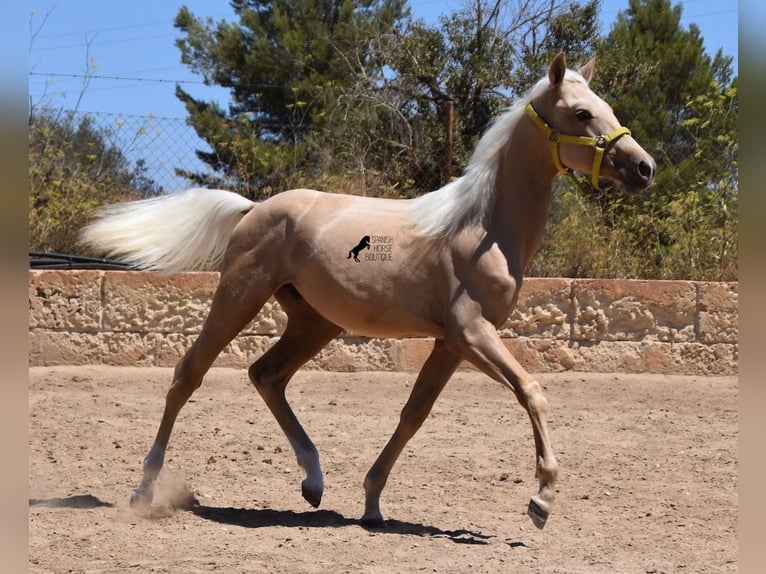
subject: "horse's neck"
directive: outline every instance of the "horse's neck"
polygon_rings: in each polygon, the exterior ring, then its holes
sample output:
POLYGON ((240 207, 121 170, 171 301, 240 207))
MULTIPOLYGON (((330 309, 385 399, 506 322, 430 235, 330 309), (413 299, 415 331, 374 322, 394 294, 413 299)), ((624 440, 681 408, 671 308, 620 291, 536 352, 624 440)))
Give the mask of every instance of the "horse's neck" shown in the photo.
POLYGON ((552 182, 556 173, 546 141, 538 137, 537 133, 528 131, 528 127, 520 125, 506 148, 498 169, 495 185, 495 203, 489 223, 490 229, 512 265, 518 265, 522 271, 527 267, 542 241, 550 207, 552 182))

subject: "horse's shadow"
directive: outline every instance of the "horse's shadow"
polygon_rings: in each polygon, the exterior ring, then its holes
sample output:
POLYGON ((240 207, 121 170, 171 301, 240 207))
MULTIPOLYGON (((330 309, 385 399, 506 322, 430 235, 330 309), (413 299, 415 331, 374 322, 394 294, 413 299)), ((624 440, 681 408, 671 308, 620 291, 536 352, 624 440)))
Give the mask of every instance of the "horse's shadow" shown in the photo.
POLYGON ((488 544, 492 536, 464 529, 454 530, 445 530, 432 526, 396 520, 386 520, 381 527, 367 527, 359 520, 346 517, 336 511, 322 510, 299 512, 283 510, 259 509, 224 508, 196 505, 190 510, 196 515, 205 519, 220 523, 249 528, 257 528, 279 526, 294 528, 298 527, 313 528, 336 528, 352 526, 360 526, 372 532, 387 534, 410 535, 424 537, 444 538, 460 544, 488 544))
MULTIPOLYGON (((287 510, 261 509, 247 509, 228 507, 215 507, 193 504, 188 510, 200 518, 214 522, 247 528, 259 528, 281 526, 292 528, 335 528, 358 526, 375 533, 437 538, 443 538, 459 544, 486 545, 495 536, 464 529, 446 530, 433 526, 397 520, 386 520, 381 527, 368 527, 358 519, 349 518, 335 511, 325 510, 298 512, 287 510)), ((101 507, 116 507, 113 503, 103 501, 91 494, 43 499, 29 499, 29 506, 41 506, 53 508, 90 509, 101 507)), ((510 547, 528 546, 522 542, 505 541, 510 547)))

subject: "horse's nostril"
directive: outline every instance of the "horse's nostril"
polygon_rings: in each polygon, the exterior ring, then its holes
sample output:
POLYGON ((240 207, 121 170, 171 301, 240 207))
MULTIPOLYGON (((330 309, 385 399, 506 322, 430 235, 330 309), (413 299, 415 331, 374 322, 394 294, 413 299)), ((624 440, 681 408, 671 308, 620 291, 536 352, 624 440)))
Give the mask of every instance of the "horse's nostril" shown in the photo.
POLYGON ((647 162, 641 161, 638 166, 638 172, 641 177, 646 181, 650 180, 653 174, 653 169, 651 165, 647 162))

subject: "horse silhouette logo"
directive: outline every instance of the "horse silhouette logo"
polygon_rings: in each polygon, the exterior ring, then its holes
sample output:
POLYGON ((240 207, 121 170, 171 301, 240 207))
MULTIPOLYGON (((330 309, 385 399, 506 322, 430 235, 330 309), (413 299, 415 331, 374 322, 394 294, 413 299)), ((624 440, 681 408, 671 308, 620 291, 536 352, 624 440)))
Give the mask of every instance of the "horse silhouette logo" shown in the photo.
POLYGON ((360 262, 358 256, 360 251, 364 249, 370 249, 370 235, 365 235, 355 247, 350 250, 348 254, 347 259, 353 258, 356 262, 360 262))

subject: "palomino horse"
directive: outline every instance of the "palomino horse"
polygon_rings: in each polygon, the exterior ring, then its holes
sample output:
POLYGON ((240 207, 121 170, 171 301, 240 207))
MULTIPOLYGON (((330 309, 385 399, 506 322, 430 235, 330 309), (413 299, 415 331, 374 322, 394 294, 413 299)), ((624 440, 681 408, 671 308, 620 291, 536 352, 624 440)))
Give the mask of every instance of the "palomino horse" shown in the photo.
POLYGON ((249 367, 249 377, 282 428, 305 474, 301 493, 312 506, 319 506, 324 487, 318 452, 285 399, 286 386, 295 372, 344 330, 368 337, 433 336, 434 347, 418 376, 394 432, 364 479, 365 505, 362 524, 381 526, 380 496, 399 453, 423 423, 444 386, 463 359, 511 390, 529 416, 533 430, 539 491, 532 496, 527 512, 538 529, 543 527, 552 508, 557 467, 547 428, 548 406, 539 383, 522 368, 500 340, 496 330, 512 312, 522 283, 523 273, 541 242, 550 204, 552 182, 557 173, 590 173, 596 187, 601 177, 636 193, 652 185, 656 163, 618 122, 609 106, 587 87, 595 66, 593 59, 577 72, 567 69, 563 53, 553 59, 548 73, 519 103, 499 117, 480 140, 463 176, 434 192, 406 201, 332 194, 306 189, 288 190, 258 204, 222 190, 197 190, 109 207, 84 231, 84 242, 143 268, 165 270, 220 269, 220 280, 200 335, 176 366, 156 438, 143 463, 143 478, 132 498, 132 503, 150 505, 175 419, 221 351, 255 316, 272 294, 289 317, 281 339, 249 367), (349 249, 368 237, 370 245, 359 263, 349 259, 349 249))

